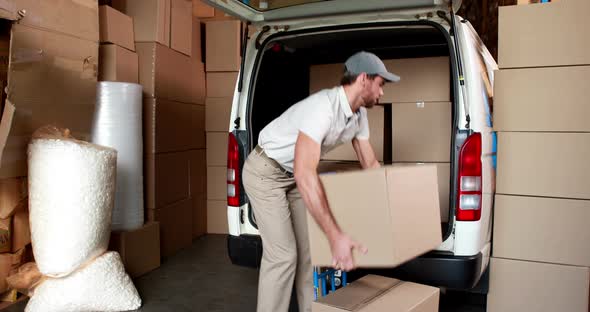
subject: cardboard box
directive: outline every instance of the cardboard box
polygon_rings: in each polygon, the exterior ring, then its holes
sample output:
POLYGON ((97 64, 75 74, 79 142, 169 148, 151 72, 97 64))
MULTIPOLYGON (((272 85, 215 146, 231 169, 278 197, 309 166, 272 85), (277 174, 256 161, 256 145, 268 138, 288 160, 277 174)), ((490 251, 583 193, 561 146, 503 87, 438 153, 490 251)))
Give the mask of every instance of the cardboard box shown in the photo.
POLYGON ((0 253, 0 294, 8 290, 8 286, 6 282, 6 278, 10 275, 15 273, 19 266, 23 263, 23 259, 24 249, 22 249, 15 253, 0 253))
POLYGON ((207 166, 207 200, 227 200, 227 166, 207 166))
MULTIPOLYGON (((384 121, 385 123, 384 108, 381 106, 375 106, 372 108, 367 110, 367 115, 369 122, 370 136, 369 141, 374 151, 378 161, 384 161, 384 121)), ((339 146, 322 156, 322 160, 358 160, 358 158, 351 142, 349 143, 345 143, 339 146)))
POLYGON ((348 311, 363 312, 375 311, 434 312, 438 311, 440 292, 438 288, 375 275, 368 275, 334 292, 312 303, 312 312, 344 312, 348 311))
POLYGON ((160 225, 160 253, 161 257, 168 257, 191 245, 192 241, 192 198, 180 201, 160 209, 150 209, 148 212, 148 217, 150 221, 157 221, 160 225))
POLYGON ((487 312, 510 312, 525 311, 548 312, 560 311, 577 312, 588 311, 589 301, 590 268, 586 267, 567 266, 551 264, 492 258, 490 264, 490 272, 489 291, 487 299, 487 312))
POLYGON ((240 46, 241 40, 241 22, 237 20, 212 20, 206 22, 206 72, 220 72, 239 71, 241 62, 240 46))
POLYGON ((11 251, 12 247, 12 217, 10 217, 6 219, 0 219, 0 253, 9 252, 11 251))
POLYGON ((106 5, 100 5, 99 10, 100 36, 100 43, 111 43, 125 48, 131 51, 135 51, 134 33, 133 24, 133 19, 111 7, 106 5))
POLYGON ((359 161, 336 161, 320 160, 317 170, 318 174, 319 173, 341 172, 346 171, 361 170, 362 168, 359 161))
POLYGON ((193 36, 192 33, 192 0, 171 0, 171 24, 170 47, 175 50, 187 55, 191 57, 192 41, 193 36))
POLYGON ((501 70, 495 72, 494 99, 494 131, 528 131, 565 132, 590 132, 590 124, 587 119, 590 114, 590 99, 587 95, 588 81, 590 77, 590 66, 572 66, 568 67, 533 68, 501 70))
POLYGON ((0 18, 14 21, 18 20, 18 24, 24 25, 43 30, 52 31, 95 42, 99 42, 99 24, 98 1, 94 0, 58 1, 18 0, 5 0, 0 2, 0 18), (23 10, 26 14, 19 14, 23 10))
POLYGON ((11 30, 11 68, 8 82, 11 91, 6 101, 0 124, 0 147, 3 146, 2 161, 0 168, 0 178, 27 176, 27 161, 26 152, 31 134, 40 127, 50 124, 69 128, 73 136, 80 139, 89 139, 96 100, 96 89, 98 62, 98 41, 89 41, 58 33, 50 32, 14 23, 11 30))
POLYGON ((206 234, 207 232, 207 205, 206 194, 197 194, 193 199, 193 238, 196 238, 206 234))
POLYGON ((191 196, 199 194, 206 194, 207 190, 207 172, 206 153, 206 149, 201 149, 197 150, 190 150, 190 191, 191 196))
POLYGON ((206 98, 206 131, 220 131, 227 132, 229 127, 233 98, 231 97, 225 97, 221 98, 206 98))
POLYGON ((590 9, 590 1, 560 1, 555 3, 548 3, 541 5, 531 5, 503 6, 499 7, 498 26, 498 59, 500 68, 511 68, 534 67, 579 65, 585 65, 590 64, 590 38, 584 30, 590 29, 590 20, 586 19, 586 14, 590 9))
POLYGON ((207 233, 216 234, 228 234, 229 230, 228 229, 227 204, 227 200, 207 200, 207 233))
POLYGON ((143 87, 144 97, 148 97, 166 99, 186 103, 197 103, 193 96, 191 79, 193 76, 191 73, 191 59, 187 56, 157 43, 137 43, 136 47, 139 58, 139 80, 143 87))
POLYGON ((128 15, 133 18, 135 41, 140 42, 156 42, 170 48, 171 28, 171 0, 112 0, 112 7, 128 15))
POLYGON ((233 97, 238 77, 238 72, 217 72, 215 73, 207 72, 206 76, 207 82, 207 97, 217 98, 218 97, 233 97))
MULTIPOLYGON (((191 52, 191 58, 194 62, 198 63, 202 63, 204 62, 203 58, 203 54, 202 47, 203 49, 202 34, 202 27, 200 19, 196 17, 192 17, 192 38, 191 45, 192 43, 191 52)), ((203 67, 204 69, 204 63, 203 67)))
POLYGON ((193 16, 201 18, 209 18, 214 17, 215 13, 214 8, 204 3, 200 0, 193 0, 193 16))
POLYGON ((590 159, 590 133, 539 133, 499 132, 498 137, 497 172, 496 193, 501 194, 538 196, 583 199, 590 199, 590 167, 587 160, 590 159))
POLYGON ((144 124, 144 151, 147 153, 158 153, 184 151, 191 149, 205 148, 205 107, 200 105, 193 105, 161 99, 148 98, 144 100, 143 126, 144 124))
MULTIPOLYGON (((436 167, 431 165, 398 167, 387 166, 384 168, 319 175, 333 215, 342 230, 353 238, 367 247, 369 252, 365 255, 354 252, 355 264, 359 267, 393 267, 412 259, 435 248, 442 243, 440 210, 436 167)), ((332 257, 329 244, 323 232, 309 215, 308 222, 312 263, 315 266, 332 266, 332 257)))
POLYGON ((112 232, 110 239, 109 250, 117 251, 120 255, 123 263, 127 272, 132 279, 143 275, 159 267, 160 265, 160 228, 158 222, 148 222, 138 229, 131 231, 112 232))
POLYGON ((166 209, 165 207, 188 198, 190 194, 189 187, 190 185, 189 152, 179 152, 175 153, 153 154, 147 154, 144 160, 145 172, 145 189, 146 209, 155 209, 159 208, 166 209))
POLYGON ((135 83, 139 83, 139 70, 138 55, 135 53, 119 46, 112 44, 108 44, 104 45, 101 45, 99 51, 99 68, 98 81, 113 81, 135 83))
POLYGON ((207 166, 220 166, 227 167, 228 147, 228 132, 207 132, 207 166))
POLYGON ((29 220, 29 212, 26 203, 16 212, 12 218, 12 238, 11 251, 14 252, 24 248, 31 243, 31 232, 29 220))
MULTIPOLYGON (((389 71, 401 76, 401 81, 397 83, 388 83, 383 87, 384 94, 380 100, 381 103, 430 102, 446 102, 450 101, 450 92, 451 88, 449 70, 450 66, 448 57, 428 57, 424 58, 400 59, 393 59, 383 60, 389 71)), ((329 88, 339 85, 344 72, 344 65, 340 63, 334 64, 314 65, 310 67, 310 94, 322 89, 329 88)))
POLYGON ((425 103, 392 103, 392 143, 393 149, 392 153, 394 162, 450 162, 452 122, 452 104, 449 102, 429 102, 425 103))
POLYGON ((16 178, 0 179, 0 219, 5 219, 10 217, 15 211, 19 204, 23 202, 26 204, 28 195, 28 183, 26 177, 22 177, 20 178, 16 178))
POLYGON ((191 76, 192 74, 191 83, 191 93, 192 91, 191 97, 195 104, 206 104, 206 76, 203 63, 191 61, 191 76))
POLYGON ((535 261, 569 265, 590 266, 590 249, 585 247, 590 239, 590 229, 587 225, 587 220, 590 220, 590 201, 517 196, 496 195, 494 214, 494 234, 493 247, 494 257, 535 261))

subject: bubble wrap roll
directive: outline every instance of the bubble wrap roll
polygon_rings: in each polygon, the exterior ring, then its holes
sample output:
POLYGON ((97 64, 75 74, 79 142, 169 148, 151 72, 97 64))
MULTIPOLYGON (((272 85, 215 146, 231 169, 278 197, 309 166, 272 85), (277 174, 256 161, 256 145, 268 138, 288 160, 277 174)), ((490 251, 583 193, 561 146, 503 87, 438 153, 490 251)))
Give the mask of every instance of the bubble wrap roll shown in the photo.
POLYGON ((40 271, 46 276, 59 277, 68 275, 84 263, 104 253, 108 246, 112 211, 114 203, 116 164, 117 153, 113 149, 65 138, 34 138, 29 145, 28 156, 29 178, 29 199, 31 236, 34 255, 40 271))

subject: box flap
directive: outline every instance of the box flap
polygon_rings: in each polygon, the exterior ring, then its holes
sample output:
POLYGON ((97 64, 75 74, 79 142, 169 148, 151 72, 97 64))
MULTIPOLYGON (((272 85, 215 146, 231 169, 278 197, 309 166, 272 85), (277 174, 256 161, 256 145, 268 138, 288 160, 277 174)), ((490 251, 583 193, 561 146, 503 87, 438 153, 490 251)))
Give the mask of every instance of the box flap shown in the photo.
POLYGON ((325 297, 318 299, 318 303, 324 304, 348 311, 357 311, 370 302, 401 282, 400 280, 374 275, 368 275, 337 291, 325 297))

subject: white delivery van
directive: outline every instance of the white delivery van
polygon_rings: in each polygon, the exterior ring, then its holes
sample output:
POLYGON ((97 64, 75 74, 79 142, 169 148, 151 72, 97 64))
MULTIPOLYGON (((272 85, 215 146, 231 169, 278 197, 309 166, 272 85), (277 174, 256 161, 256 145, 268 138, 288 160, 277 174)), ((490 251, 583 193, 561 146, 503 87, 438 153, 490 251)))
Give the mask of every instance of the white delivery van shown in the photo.
POLYGON ((399 164, 433 162, 446 164, 440 183, 442 216, 441 223, 443 243, 434 250, 389 272, 397 278, 453 289, 473 289, 488 267, 491 244, 491 222, 495 184, 495 139, 491 120, 493 73, 497 65, 469 22, 454 14, 462 1, 438 0, 334 0, 330 1, 280 0, 259 1, 207 0, 209 4, 248 23, 243 40, 241 69, 236 85, 229 124, 228 175, 227 179, 228 199, 227 214, 229 227, 228 250, 232 263, 258 267, 263 247, 257 232, 256 220, 241 182, 242 166, 249 152, 255 147, 262 128, 292 105, 310 94, 310 80, 324 82, 330 78, 313 77, 311 69, 323 64, 342 64, 347 57, 360 50, 371 51, 384 60, 389 70, 401 76, 401 84, 387 84, 381 103, 392 102, 393 117, 389 123, 394 133, 387 138, 392 141, 393 151, 389 149, 379 156, 385 164, 399 164), (431 146, 439 152, 413 158, 405 151, 431 151, 431 146), (423 115, 415 109, 436 108, 423 115), (429 159, 433 154, 441 154, 443 159, 429 159), (440 66, 429 66, 435 58, 440 66), (441 76, 441 58, 445 74, 441 76))

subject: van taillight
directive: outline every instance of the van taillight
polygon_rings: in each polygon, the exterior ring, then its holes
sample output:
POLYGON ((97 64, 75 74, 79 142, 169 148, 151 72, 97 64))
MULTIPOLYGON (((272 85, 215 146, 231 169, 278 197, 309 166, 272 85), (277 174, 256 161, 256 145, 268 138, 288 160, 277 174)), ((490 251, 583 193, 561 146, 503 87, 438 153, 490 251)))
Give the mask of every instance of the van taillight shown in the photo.
POLYGON ((481 149, 481 133, 475 133, 467 138, 460 151, 459 157, 458 186, 459 190, 458 194, 456 212, 456 221, 478 221, 481 217, 482 176, 481 149))
POLYGON ((239 198, 240 187, 239 180, 239 149, 237 141, 233 133, 230 133, 228 139, 228 150, 227 173, 227 200, 229 206, 239 206, 240 203, 239 198))

